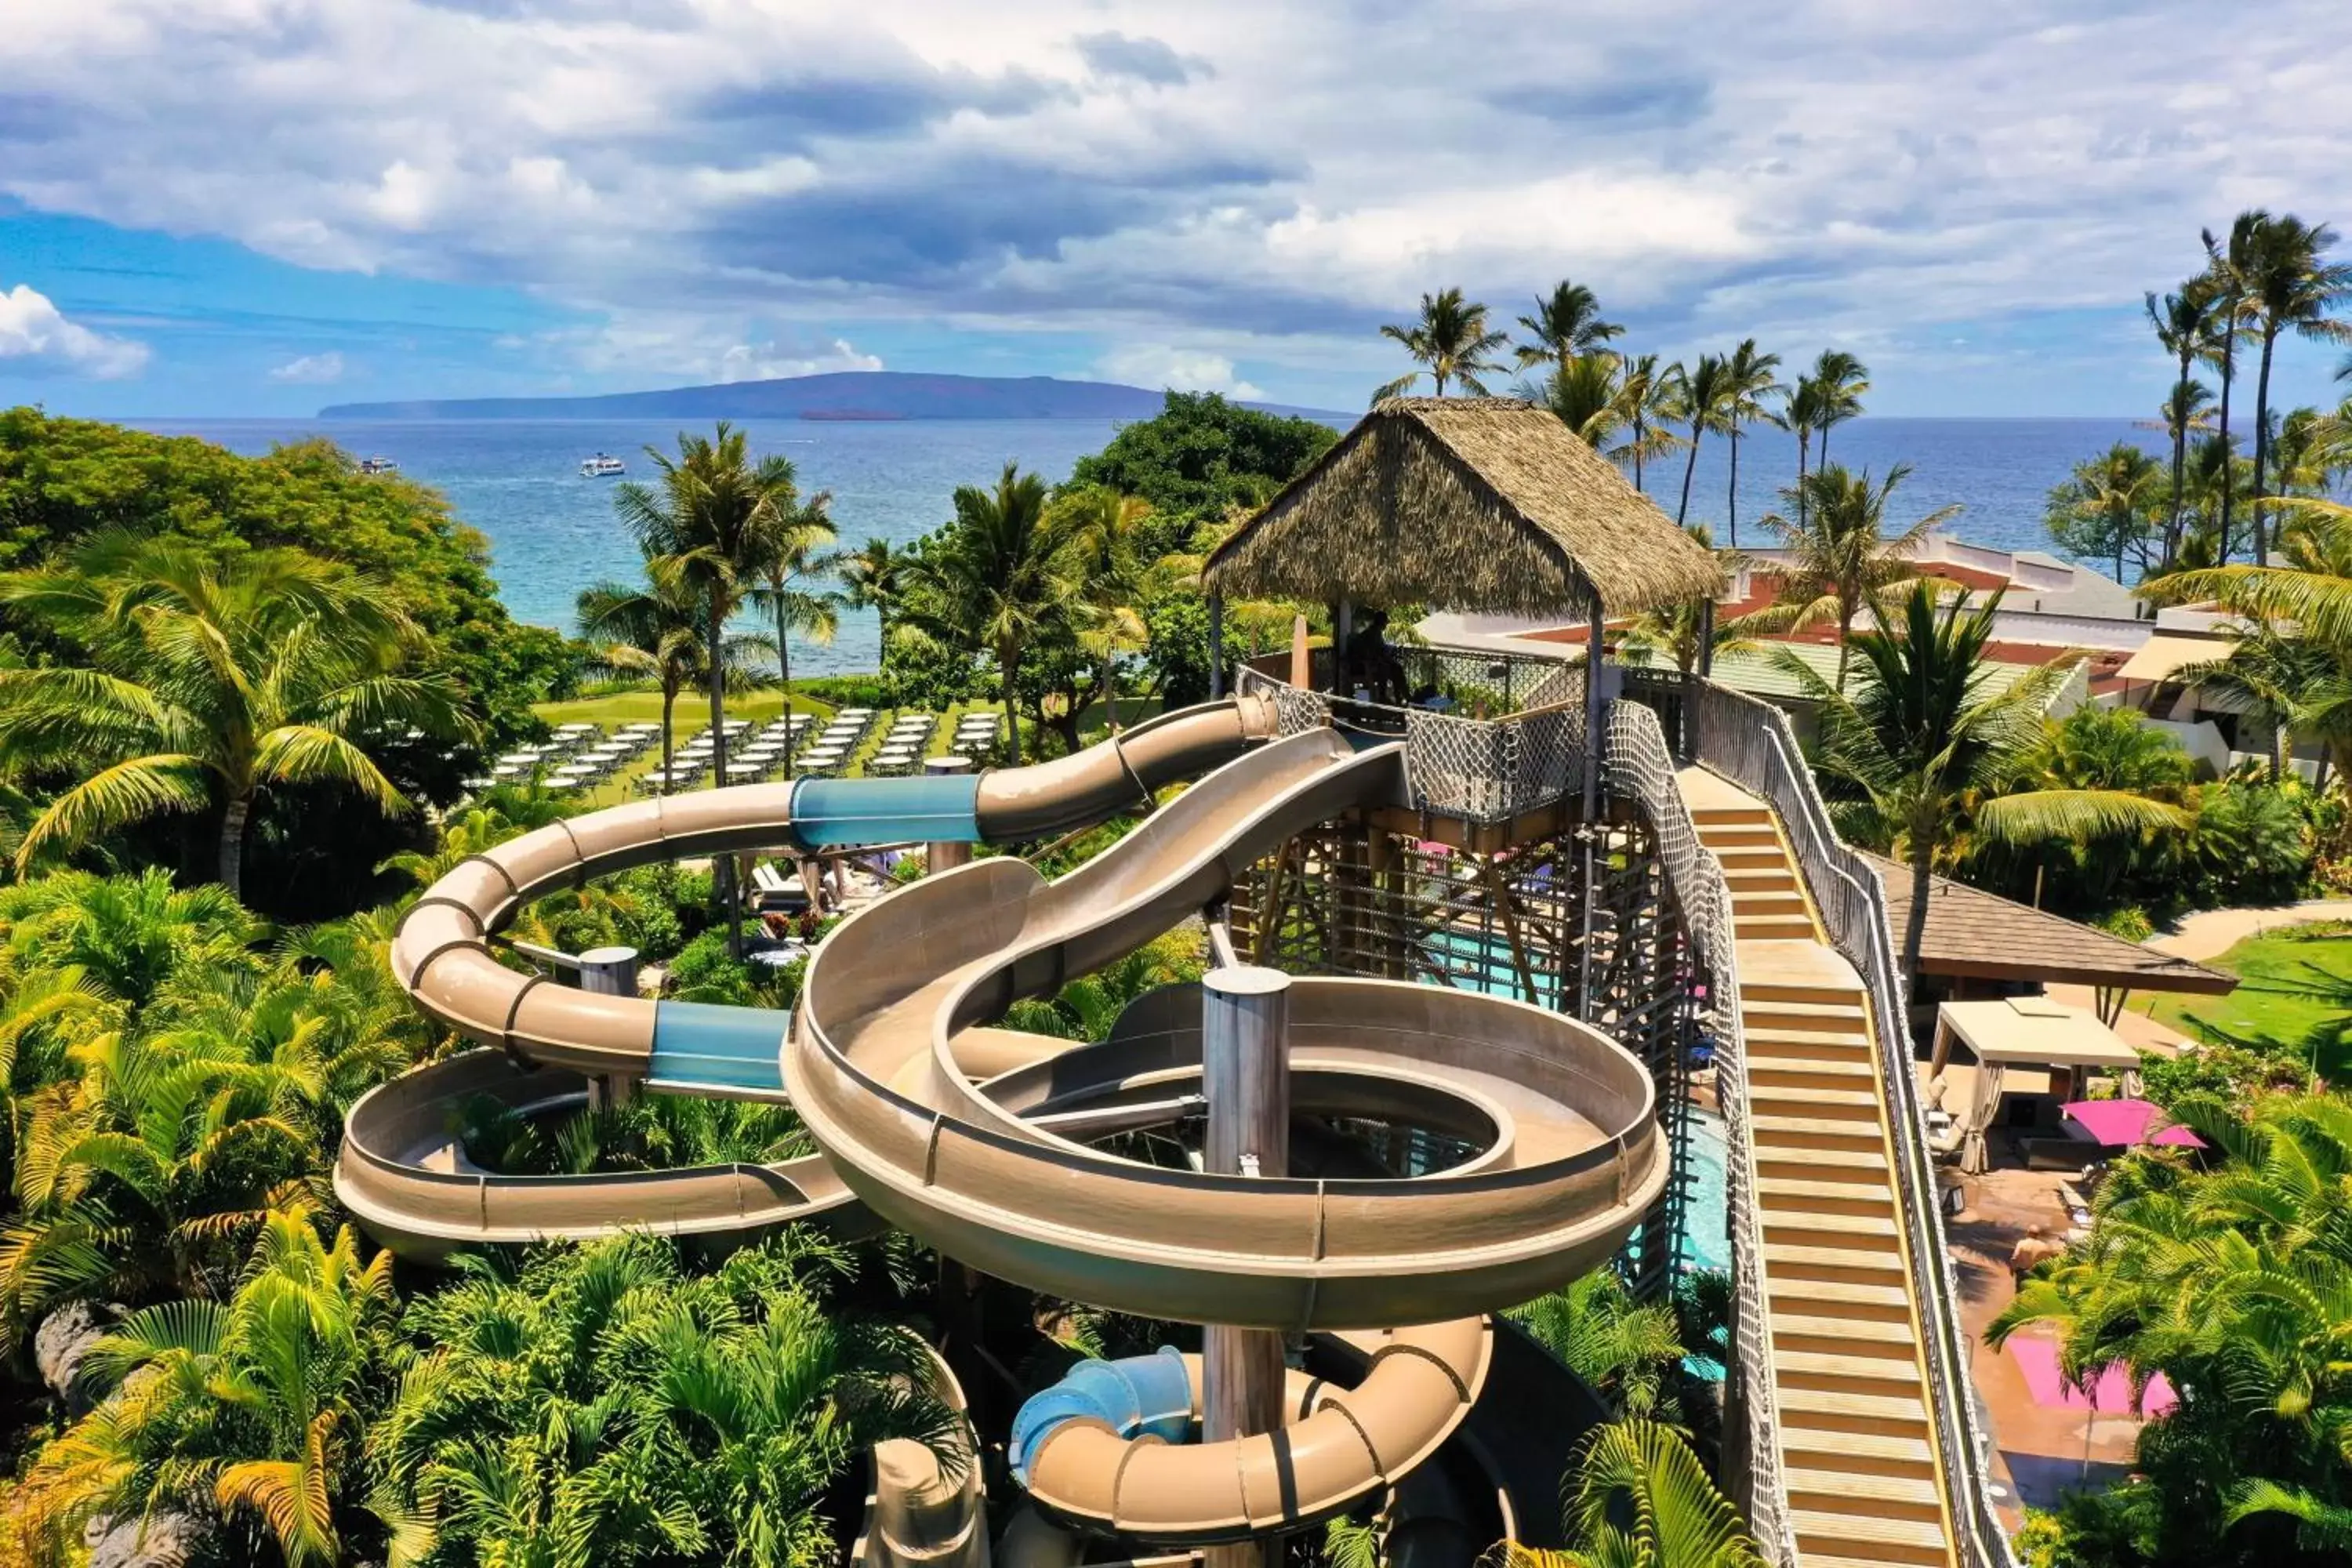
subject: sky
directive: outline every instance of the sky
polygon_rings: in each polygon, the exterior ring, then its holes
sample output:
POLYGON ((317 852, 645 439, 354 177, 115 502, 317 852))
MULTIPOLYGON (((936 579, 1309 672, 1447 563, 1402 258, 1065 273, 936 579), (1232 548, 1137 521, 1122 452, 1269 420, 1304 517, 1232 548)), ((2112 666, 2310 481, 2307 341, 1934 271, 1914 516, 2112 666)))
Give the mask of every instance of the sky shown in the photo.
MULTIPOLYGON (((1793 363, 1836 345, 1870 363, 1874 413, 1916 416, 2151 416, 2171 374, 2139 306, 2200 264, 2199 232, 2251 205, 2352 225, 2352 9, 2339 1, 1783 0, 1769 6, 1690 0, 0 0, 0 401, 106 416, 285 416, 341 400, 604 392, 855 368, 1090 377, 1352 410, 1406 365, 1377 329, 1412 317, 1423 291, 1459 284, 1507 325, 1563 276, 1593 287, 1633 350, 1684 357, 1753 337, 1793 363)), ((2278 400, 2334 403, 2336 349, 2292 342, 2280 349, 2278 400)))

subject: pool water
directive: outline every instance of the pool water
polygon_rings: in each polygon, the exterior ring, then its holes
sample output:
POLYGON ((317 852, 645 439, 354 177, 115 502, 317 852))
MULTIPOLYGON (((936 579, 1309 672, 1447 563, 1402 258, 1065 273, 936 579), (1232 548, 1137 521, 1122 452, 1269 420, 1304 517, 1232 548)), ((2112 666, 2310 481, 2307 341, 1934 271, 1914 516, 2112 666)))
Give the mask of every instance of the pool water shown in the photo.
POLYGON ((1730 1249, 1727 1237, 1727 1135, 1724 1120, 1712 1113, 1694 1109, 1691 1115, 1688 1167, 1692 1181, 1686 1196, 1685 1230, 1690 1265, 1696 1269, 1727 1270, 1730 1268, 1730 1249))

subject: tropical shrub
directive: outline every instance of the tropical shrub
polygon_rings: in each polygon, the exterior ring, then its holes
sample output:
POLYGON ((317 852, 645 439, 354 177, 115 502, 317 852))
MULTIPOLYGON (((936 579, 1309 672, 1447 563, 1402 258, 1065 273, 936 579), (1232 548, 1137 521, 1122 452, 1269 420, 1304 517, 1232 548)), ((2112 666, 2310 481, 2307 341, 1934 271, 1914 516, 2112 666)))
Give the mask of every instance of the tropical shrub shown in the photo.
POLYGON ((2303 887, 2311 866, 2312 843, 2309 825, 2296 800, 2283 787, 2234 778, 2199 791, 2194 823, 2186 844, 2186 857, 2201 900, 2211 907, 2282 901, 2294 896, 2303 887))

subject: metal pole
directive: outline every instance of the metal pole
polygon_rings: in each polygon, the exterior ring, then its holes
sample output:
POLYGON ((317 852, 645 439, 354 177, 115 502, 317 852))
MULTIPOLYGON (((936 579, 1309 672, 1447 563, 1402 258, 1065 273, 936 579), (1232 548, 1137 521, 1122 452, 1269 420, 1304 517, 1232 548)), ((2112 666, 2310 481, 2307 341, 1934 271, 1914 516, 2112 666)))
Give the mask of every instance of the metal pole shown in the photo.
POLYGON ((1602 757, 1602 665, 1605 650, 1605 626, 1602 605, 1596 592, 1588 604, 1587 689, 1585 705, 1587 729, 1582 800, 1581 892, 1581 937, 1579 957, 1578 1017, 1590 1023, 1596 1013, 1592 993, 1592 960, 1598 876, 1599 799, 1602 757))
MULTIPOLYGON (((1287 1176, 1289 1096, 1287 1026, 1289 976, 1257 965, 1213 969, 1203 977, 1202 1068, 1208 1110, 1204 1169, 1212 1174, 1275 1177, 1287 1176)), ((1203 1440, 1213 1443, 1275 1430, 1281 1426, 1285 1373, 1284 1336, 1278 1331, 1212 1325, 1205 1327, 1203 1342, 1203 1440)), ((1259 1561, 1256 1548, 1246 1548, 1250 1563, 1259 1561)))
MULTIPOLYGON (((935 873, 967 864, 971 857, 971 847, 968 842, 941 840, 927 843, 925 849, 926 874, 935 873)), ((971 759, 961 756, 938 756, 926 759, 923 765, 926 776, 947 776, 969 772, 971 766, 971 759)))

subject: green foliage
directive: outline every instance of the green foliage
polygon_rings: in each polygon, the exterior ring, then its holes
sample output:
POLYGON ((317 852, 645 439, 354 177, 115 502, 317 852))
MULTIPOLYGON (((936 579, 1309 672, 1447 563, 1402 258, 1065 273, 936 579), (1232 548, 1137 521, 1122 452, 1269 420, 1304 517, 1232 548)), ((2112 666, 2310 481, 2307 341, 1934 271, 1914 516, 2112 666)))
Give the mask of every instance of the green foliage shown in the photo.
POLYGON ((1070 479, 1073 487, 1100 486, 1146 500, 1168 536, 1158 542, 1162 553, 1186 548, 1191 524, 1220 519, 1234 507, 1255 507, 1338 441, 1338 432, 1318 421, 1261 412, 1230 402, 1220 394, 1169 392, 1160 415, 1123 426, 1101 452, 1079 458, 1070 479))
POLYGON ((2097 917, 2091 922, 2097 928, 2127 942, 2137 943, 2145 942, 2156 934, 2156 928, 2145 910, 2137 905, 2126 905, 2097 917))
POLYGON ((491 1100, 467 1107, 463 1136, 468 1155, 484 1167, 505 1174, 559 1175, 676 1169, 719 1163, 771 1163, 814 1152, 796 1113, 787 1105, 646 1093, 624 1105, 583 1110, 551 1121, 529 1117, 491 1100))
POLYGON ((549 1568, 721 1562, 753 1568, 820 1568, 838 1552, 828 1509, 835 1483, 876 1440, 904 1436, 930 1444, 953 1473, 973 1461, 964 1420, 932 1394, 930 1353, 912 1331, 836 1305, 831 1292, 846 1257, 828 1244, 796 1235, 734 1254, 709 1275, 689 1275, 671 1244, 639 1236, 534 1253, 512 1280, 487 1269, 410 1307, 404 1325, 420 1351, 366 1444, 385 1510, 408 1522, 414 1562, 426 1568, 478 1563, 542 1564, 549 1568))
POLYGON ((2200 792, 2194 823, 2187 846, 2187 858, 2202 901, 2215 907, 2282 901, 2295 895, 2305 883, 2312 861, 2312 832, 2298 802, 2285 788, 2234 778, 2200 792))
POLYGON ((2161 1372, 2182 1396, 2176 1407, 2141 1430, 2135 1475, 2097 1502, 2066 1510, 2057 1523, 2051 1562, 2246 1564, 2326 1561, 2328 1521, 2352 1504, 2352 1100, 2337 1094, 2265 1096, 2242 1110, 2213 1100, 2180 1100, 2172 1109, 2220 1154, 2204 1169, 2170 1152, 2141 1152, 2116 1163, 2097 1196, 2091 1237, 2038 1272, 1987 1330, 1992 1345, 2034 1324, 2056 1329, 2063 1371, 2078 1380, 2119 1362, 2139 1384, 2161 1372))
POLYGON ((1675 1393, 1675 1374, 1685 1353, 1675 1310, 1667 1305, 1637 1305, 1615 1273, 1603 1269, 1512 1310, 1508 1315, 1595 1391, 1618 1416, 1678 1422, 1682 1416, 1675 1393))
POLYGON ((421 627, 427 650, 417 673, 446 675, 486 721, 488 743, 499 746, 535 731, 530 704, 561 695, 576 676, 575 652, 559 634, 515 624, 497 597, 483 536, 455 520, 437 491, 395 476, 362 476, 351 457, 322 439, 281 447, 264 458, 242 458, 197 438, 157 436, 102 423, 60 418, 23 406, 0 412, 0 567, 27 568, 104 529, 169 533, 223 563, 256 549, 287 545, 346 563, 384 582, 392 606, 421 627))
POLYGON ((2069 478, 2051 489, 2045 502, 2045 528, 2055 545, 2072 557, 2110 563, 2120 580, 2129 559, 2144 574, 2158 563, 2169 504, 2167 466, 2132 441, 2118 441, 2105 453, 2076 464, 2069 478))

